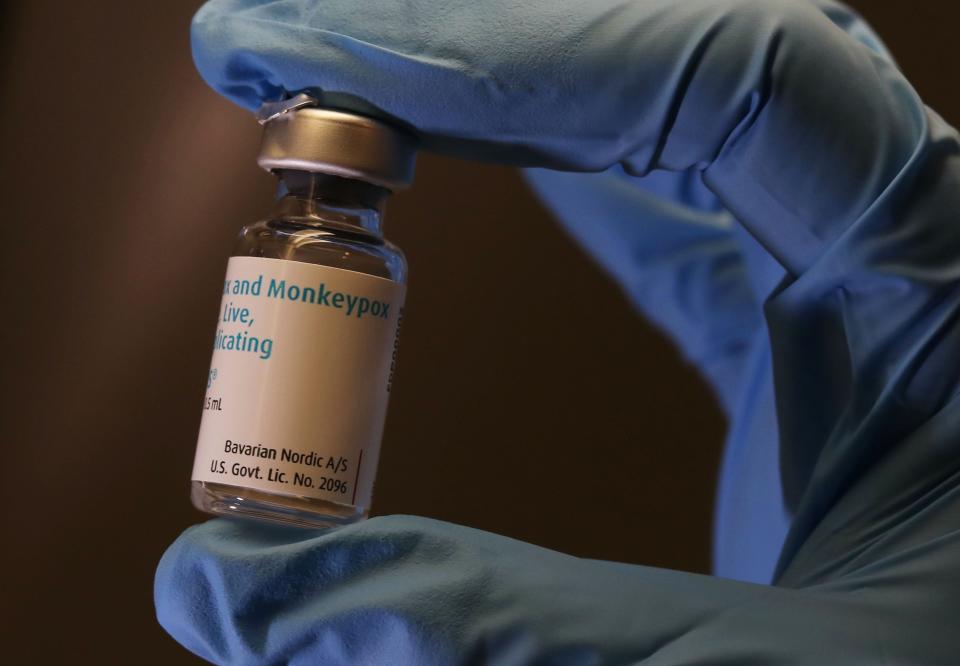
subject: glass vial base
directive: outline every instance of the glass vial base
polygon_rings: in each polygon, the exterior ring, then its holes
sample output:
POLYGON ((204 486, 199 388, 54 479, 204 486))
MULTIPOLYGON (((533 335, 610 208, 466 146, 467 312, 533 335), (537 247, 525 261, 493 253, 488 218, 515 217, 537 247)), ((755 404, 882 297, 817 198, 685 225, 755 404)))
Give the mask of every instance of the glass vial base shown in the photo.
POLYGON ((326 528, 346 525, 365 519, 368 513, 364 508, 309 497, 281 495, 237 486, 198 481, 192 481, 191 501, 197 509, 211 514, 252 518, 307 528, 326 528))

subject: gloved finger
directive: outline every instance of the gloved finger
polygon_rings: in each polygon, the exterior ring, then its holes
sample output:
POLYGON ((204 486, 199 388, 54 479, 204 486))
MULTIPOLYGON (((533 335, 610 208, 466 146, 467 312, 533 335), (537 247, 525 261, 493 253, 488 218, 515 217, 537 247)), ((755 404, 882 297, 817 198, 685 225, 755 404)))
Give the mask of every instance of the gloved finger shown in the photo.
POLYGON ((247 0, 214 0, 199 11, 192 27, 195 58, 201 73, 217 90, 251 107, 286 90, 313 90, 331 104, 372 108, 418 129, 429 148, 467 157, 581 170, 601 170, 620 162, 632 173, 696 167, 717 175, 708 182, 735 212, 768 219, 817 217, 817 222, 797 219, 773 236, 760 234, 789 269, 801 268, 816 256, 822 219, 852 219, 877 192, 863 165, 896 162, 902 145, 887 146, 883 137, 903 137, 904 116, 896 77, 886 77, 884 60, 842 33, 814 6, 770 0, 697 0, 693 2, 600 0, 589 3, 566 0, 560 3, 397 1, 361 5, 343 0, 252 3, 247 0), (816 100, 830 100, 829 107, 811 106, 816 100))
POLYGON ((557 666, 634 663, 664 666, 709 663, 817 664, 841 661, 852 666, 882 663, 950 664, 955 652, 952 638, 938 621, 960 611, 958 597, 936 592, 943 583, 957 583, 957 543, 912 552, 908 557, 880 560, 830 584, 799 591, 643 567, 579 559, 481 531, 416 517, 390 516, 326 532, 286 530, 218 519, 189 529, 170 547, 158 568, 155 589, 158 616, 162 625, 195 653, 217 664, 299 664, 350 665, 553 664, 557 666))
MULTIPOLYGON (((673 338, 689 361, 694 362, 711 385, 729 417, 733 419, 749 348, 760 344, 761 326, 760 305, 783 277, 783 271, 752 238, 735 225, 714 194, 704 186, 697 168, 679 172, 655 171, 642 178, 628 176, 619 167, 600 174, 576 174, 538 169, 527 170, 528 179, 542 200, 577 241, 612 275, 639 309, 673 338)), ((814 2, 834 24, 884 58, 893 62, 881 40, 861 18, 844 6, 829 2, 814 2)))

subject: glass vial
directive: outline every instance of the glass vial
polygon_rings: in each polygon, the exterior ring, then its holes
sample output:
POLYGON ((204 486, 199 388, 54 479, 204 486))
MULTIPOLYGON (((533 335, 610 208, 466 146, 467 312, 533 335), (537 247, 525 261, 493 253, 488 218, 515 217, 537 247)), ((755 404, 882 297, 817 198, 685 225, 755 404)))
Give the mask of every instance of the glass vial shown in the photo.
POLYGON ((414 147, 411 137, 379 122, 345 113, 290 104, 268 115, 259 163, 279 176, 282 192, 268 218, 243 228, 229 262, 218 320, 192 480, 192 500, 197 509, 216 514, 240 515, 308 527, 328 527, 354 522, 368 516, 401 323, 407 268, 402 252, 382 237, 383 206, 391 191, 407 185, 412 175, 414 147))

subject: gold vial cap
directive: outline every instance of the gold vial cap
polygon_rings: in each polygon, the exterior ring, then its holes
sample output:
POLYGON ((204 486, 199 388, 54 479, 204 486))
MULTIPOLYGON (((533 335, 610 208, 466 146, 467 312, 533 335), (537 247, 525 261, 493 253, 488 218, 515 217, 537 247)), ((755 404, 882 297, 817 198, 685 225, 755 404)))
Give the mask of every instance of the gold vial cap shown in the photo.
POLYGON ((257 117, 265 129, 257 164, 269 171, 288 169, 323 173, 365 181, 393 191, 405 189, 412 183, 417 143, 413 135, 385 123, 355 114, 316 107, 316 100, 304 93, 282 102, 264 104, 257 117))

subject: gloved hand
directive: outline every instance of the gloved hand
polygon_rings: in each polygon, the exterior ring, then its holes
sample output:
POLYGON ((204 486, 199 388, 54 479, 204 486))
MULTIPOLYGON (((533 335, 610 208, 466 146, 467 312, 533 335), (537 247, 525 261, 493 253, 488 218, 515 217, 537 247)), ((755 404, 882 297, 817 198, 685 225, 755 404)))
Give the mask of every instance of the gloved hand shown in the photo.
POLYGON ((194 24, 194 52, 200 71, 217 90, 252 108, 284 91, 310 90, 329 104, 383 115, 419 129, 429 149, 475 159, 596 174, 531 170, 531 181, 558 216, 704 371, 731 417, 731 426, 720 491, 717 526, 718 573, 773 586, 572 558, 490 534, 418 518, 386 517, 330 532, 305 532, 218 520, 188 530, 166 553, 156 576, 156 602, 160 623, 188 648, 217 663, 792 664, 954 664, 957 643, 951 629, 960 612, 960 412, 954 402, 960 376, 960 170, 957 134, 921 102, 862 23, 840 6, 771 0, 543 0, 255 2, 216 0, 200 10, 194 24))

